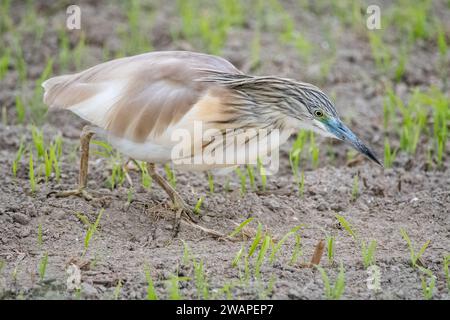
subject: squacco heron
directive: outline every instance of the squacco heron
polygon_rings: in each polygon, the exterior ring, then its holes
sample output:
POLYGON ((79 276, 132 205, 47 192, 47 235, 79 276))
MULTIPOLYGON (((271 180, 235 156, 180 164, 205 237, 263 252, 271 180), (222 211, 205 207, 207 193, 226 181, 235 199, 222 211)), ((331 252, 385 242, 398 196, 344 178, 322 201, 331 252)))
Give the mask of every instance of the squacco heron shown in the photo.
MULTIPOLYGON (((280 141, 275 147, 284 142, 300 129, 312 130, 324 136, 330 136, 347 142, 370 159, 381 165, 372 151, 348 128, 342 123, 332 102, 320 89, 311 84, 273 76, 253 76, 244 74, 225 59, 205 54, 181 51, 153 52, 114 60, 97 65, 79 73, 54 77, 44 82, 44 102, 51 108, 68 109, 91 124, 81 132, 81 155, 78 187, 74 190, 59 192, 57 196, 79 195, 88 200, 92 198, 86 190, 90 139, 94 134, 106 139, 117 150, 135 160, 146 161, 150 176, 167 192, 175 207, 182 209, 187 216, 192 217, 192 211, 176 191, 155 169, 155 164, 171 163, 174 143, 171 137, 176 130, 183 129, 191 131, 195 121, 203 123, 205 129, 215 129, 221 134, 226 129, 263 128, 268 131, 279 130, 280 141)), ((235 168, 233 165, 203 164, 183 166, 189 170, 205 170, 235 168)), ((202 152, 207 144, 202 141, 200 150, 192 147, 195 141, 184 147, 195 150, 193 157, 202 152)))

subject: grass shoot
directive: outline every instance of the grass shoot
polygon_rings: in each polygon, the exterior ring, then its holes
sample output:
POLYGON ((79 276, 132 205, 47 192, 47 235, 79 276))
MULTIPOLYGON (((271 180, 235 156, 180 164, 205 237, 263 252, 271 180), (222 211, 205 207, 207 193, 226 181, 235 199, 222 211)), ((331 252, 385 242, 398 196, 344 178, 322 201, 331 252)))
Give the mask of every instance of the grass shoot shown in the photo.
POLYGON ((331 284, 330 280, 328 275, 324 269, 318 265, 314 265, 319 271, 321 275, 324 287, 324 291, 326 299, 331 300, 339 300, 345 290, 345 271, 342 263, 341 262, 339 272, 336 278, 334 285, 331 284))
POLYGON ((97 232, 100 221, 104 211, 104 209, 102 208, 99 213, 94 223, 92 224, 87 221, 88 225, 88 229, 85 236, 84 241, 84 249, 83 256, 85 256, 90 245, 90 243, 95 233, 97 232))
POLYGON ((418 267, 418 261, 420 264, 420 259, 429 245, 431 240, 426 241, 421 247, 419 251, 416 253, 413 245, 405 229, 401 228, 400 232, 403 238, 406 242, 408 246, 410 253, 410 261, 412 266, 414 267, 418 267))
POLYGON ((158 297, 155 288, 153 280, 151 276, 150 270, 148 266, 146 264, 144 267, 145 276, 147 283, 147 297, 146 295, 147 300, 158 300, 158 297))

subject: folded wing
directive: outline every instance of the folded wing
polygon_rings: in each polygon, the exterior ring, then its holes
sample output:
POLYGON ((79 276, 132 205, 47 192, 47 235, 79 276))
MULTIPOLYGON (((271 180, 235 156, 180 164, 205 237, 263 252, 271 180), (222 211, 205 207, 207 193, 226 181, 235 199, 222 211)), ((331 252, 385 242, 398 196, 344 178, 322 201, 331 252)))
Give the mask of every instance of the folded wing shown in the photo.
POLYGON ((116 136, 125 138, 137 142, 146 141, 150 135, 159 136, 170 126, 179 122, 204 95, 217 84, 198 81, 202 76, 203 69, 228 73, 241 73, 231 63, 219 57, 197 53, 178 51, 168 51, 166 52, 154 52, 110 61, 93 67, 77 74, 60 76, 49 79, 42 84, 45 90, 44 102, 52 108, 62 108, 70 110, 82 118, 116 136))

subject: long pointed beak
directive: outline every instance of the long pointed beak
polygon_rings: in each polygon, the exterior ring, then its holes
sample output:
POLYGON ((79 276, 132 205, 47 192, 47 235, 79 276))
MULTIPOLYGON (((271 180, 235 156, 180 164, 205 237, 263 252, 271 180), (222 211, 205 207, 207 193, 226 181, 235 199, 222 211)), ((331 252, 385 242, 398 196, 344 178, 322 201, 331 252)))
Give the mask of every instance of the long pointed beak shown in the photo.
POLYGON ((331 133, 337 138, 348 143, 353 146, 356 150, 364 155, 382 167, 384 165, 378 160, 373 151, 368 148, 350 129, 339 120, 334 120, 327 121, 326 126, 331 133))

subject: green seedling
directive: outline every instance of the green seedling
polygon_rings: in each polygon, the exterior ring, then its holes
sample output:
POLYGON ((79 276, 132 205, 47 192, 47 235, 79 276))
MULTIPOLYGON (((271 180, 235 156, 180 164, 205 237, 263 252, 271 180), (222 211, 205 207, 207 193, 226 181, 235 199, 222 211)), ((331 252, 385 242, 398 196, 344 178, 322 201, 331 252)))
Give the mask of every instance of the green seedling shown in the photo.
POLYGON ((261 186, 263 191, 265 191, 266 190, 267 180, 266 170, 263 165, 261 160, 258 156, 257 161, 257 171, 259 172, 261 180, 261 186))
POLYGON ((128 188, 127 193, 127 204, 131 204, 133 200, 134 196, 134 188, 131 186, 132 187, 128 188))
POLYGON ((370 266, 375 264, 375 253, 377 245, 377 243, 375 240, 371 240, 369 244, 367 245, 365 241, 361 241, 361 251, 363 260, 363 264, 366 269, 370 266))
POLYGON ((254 218, 252 217, 242 222, 239 226, 234 229, 234 231, 229 234, 228 237, 232 238, 234 237, 243 231, 244 227, 251 222, 254 218))
POLYGON ((80 36, 78 42, 73 51, 73 59, 76 69, 81 69, 83 65, 83 60, 85 56, 85 46, 86 48, 85 41, 85 33, 81 31, 80 36))
POLYGON ((422 246, 419 251, 419 252, 416 253, 413 245, 406 231, 402 228, 401 227, 400 232, 404 240, 406 241, 409 248, 411 265, 414 267, 418 267, 418 262, 430 243, 430 240, 426 241, 422 246))
POLYGON ((224 189, 226 192, 230 192, 230 178, 228 177, 226 177, 224 187, 224 189))
POLYGON ((244 257, 244 273, 242 276, 240 273, 240 279, 241 283, 248 284, 250 279, 250 266, 249 259, 245 254, 244 257))
POLYGON ((419 270, 424 274, 422 275, 421 276, 421 280, 422 292, 425 300, 430 300, 432 299, 435 287, 436 279, 431 270, 418 266, 419 270))
POLYGON ((119 279, 117 284, 114 290, 113 297, 114 300, 118 300, 119 299, 119 295, 120 295, 123 284, 121 279, 119 279))
POLYGON ((169 164, 167 164, 164 166, 167 177, 170 184, 173 188, 176 188, 176 177, 174 172, 171 168, 169 164))
POLYGON ((45 176, 45 180, 47 183, 50 177, 52 172, 52 161, 50 160, 49 153, 46 149, 44 152, 44 162, 45 176))
POLYGON ((127 20, 126 28, 121 29, 119 35, 124 45, 123 49, 120 53, 120 56, 136 54, 138 53, 152 51, 152 45, 148 38, 145 35, 150 33, 150 30, 154 20, 154 12, 147 13, 143 5, 144 3, 139 0, 135 0, 127 2, 125 8, 128 21, 127 20), (145 16, 145 20, 141 18, 145 16))
POLYGON ((403 47, 403 48, 400 49, 399 57, 398 55, 396 67, 394 71, 394 79, 396 82, 400 82, 402 79, 404 75, 406 67, 407 61, 407 55, 408 57, 407 49, 403 47))
POLYGON ((169 300, 182 300, 183 298, 179 290, 179 282, 182 281, 187 281, 191 279, 187 277, 179 277, 175 275, 172 274, 166 282, 167 287, 169 296, 169 300))
POLYGON ((196 35, 197 31, 197 24, 195 23, 196 15, 197 4, 192 1, 177 0, 178 11, 180 15, 182 23, 182 30, 184 37, 188 40, 192 39, 196 35))
POLYGON ((304 185, 304 170, 299 175, 299 164, 301 156, 304 146, 306 138, 306 132, 300 131, 297 135, 297 137, 289 154, 289 159, 291 167, 295 180, 299 187, 299 195, 303 197, 304 185))
POLYGON ((296 139, 293 144, 292 148, 289 154, 289 159, 291 167, 294 177, 297 177, 299 172, 299 165, 301 154, 303 150, 305 142, 306 136, 306 132, 304 131, 299 131, 297 135, 296 139))
POLYGON ((19 37, 16 32, 16 36, 14 41, 15 55, 12 55, 16 58, 14 62, 15 69, 16 69, 19 76, 20 83, 23 84, 26 82, 28 73, 27 63, 25 59, 24 58, 23 52, 20 45, 20 41, 19 37))
POLYGON ((54 139, 52 146, 54 146, 56 159, 58 160, 61 158, 62 154, 62 144, 63 142, 62 137, 59 133, 54 139))
POLYGON ((303 197, 304 193, 305 181, 305 176, 304 171, 302 171, 300 176, 299 187, 299 193, 300 197, 303 197))
POLYGON ((40 280, 43 281, 45 276, 48 262, 48 254, 46 251, 40 261, 38 269, 40 280))
POLYGON ((91 224, 89 220, 86 215, 82 214, 83 213, 76 212, 75 214, 78 220, 86 226, 89 227, 91 224))
POLYGON ((31 192, 34 193, 36 190, 36 182, 34 170, 33 154, 30 150, 29 153, 29 180, 31 192))
POLYGON ((335 241, 335 237, 333 236, 326 236, 326 240, 327 252, 327 256, 329 264, 331 265, 334 263, 335 247, 334 245, 335 241))
POLYGON ((341 262, 339 272, 333 286, 331 284, 328 276, 326 272, 323 268, 318 265, 314 265, 319 271, 321 275, 324 286, 324 290, 326 299, 331 300, 339 300, 345 290, 345 271, 342 263, 341 262))
POLYGON ((13 270, 11 276, 14 283, 18 282, 17 281, 17 278, 19 270, 19 265, 16 265, 13 270))
POLYGON ((152 184, 152 179, 149 174, 147 168, 146 164, 143 162, 134 161, 134 162, 139 168, 141 172, 141 185, 146 189, 150 189, 152 184))
POLYGON ((190 263, 191 259, 191 254, 189 248, 187 244, 184 240, 181 240, 183 244, 183 251, 182 264, 184 265, 188 265, 190 263))
POLYGON ((271 295, 273 292, 273 288, 276 281, 276 276, 274 275, 272 275, 269 280, 265 289, 262 282, 258 282, 258 284, 263 288, 258 288, 258 298, 262 300, 267 300, 269 295, 271 295))
POLYGON ((311 132, 310 135, 310 145, 311 159, 313 168, 317 168, 319 164, 319 149, 316 143, 315 142, 315 136, 313 132, 311 132))
POLYGON ((35 150, 37 151, 37 154, 38 158, 43 159, 44 157, 45 149, 44 144, 45 146, 44 138, 42 130, 38 130, 37 128, 33 126, 31 132, 32 134, 32 138, 35 150))
POLYGON ((340 224, 360 247, 363 264, 366 269, 370 266, 375 264, 375 255, 377 243, 375 240, 371 240, 368 244, 365 240, 359 240, 358 236, 351 225, 343 216, 336 214, 336 217, 340 224))
POLYGON ((203 260, 201 260, 197 262, 194 260, 193 261, 195 287, 196 285, 198 299, 202 299, 205 300, 209 299, 209 286, 206 277, 206 273, 205 275, 203 260))
POLYGON ((433 97, 430 102, 429 100, 426 102, 431 103, 433 110, 433 131, 436 148, 437 160, 438 165, 441 166, 443 162, 443 157, 445 150, 448 138, 448 122, 450 119, 450 114, 448 111, 450 108, 450 104, 449 99, 446 95, 436 89, 431 91, 429 95, 433 97))
POLYGON ((59 57, 58 57, 60 69, 64 71, 67 70, 71 60, 70 41, 66 29, 61 29, 58 31, 59 49, 59 57))
POLYGON ((7 48, 0 58, 0 80, 2 80, 5 76, 8 70, 11 60, 11 56, 9 48, 7 48))
POLYGON ((431 1, 424 0, 426 1, 417 1, 414 6, 406 7, 407 1, 401 1, 399 6, 394 6, 390 12, 386 16, 387 24, 395 26, 399 32, 405 36, 405 40, 410 44, 414 44, 418 39, 428 39, 432 34, 430 31, 430 22, 428 18, 433 16, 430 11, 430 7, 431 1))
POLYGON ((0 259, 0 274, 1 274, 6 265, 6 262, 2 259, 0 259))
POLYGON ((392 63, 392 54, 390 49, 384 42, 382 38, 382 34, 378 31, 368 33, 369 41, 371 48, 372 54, 375 61, 375 65, 380 72, 384 74, 389 73, 392 63))
POLYGON ((250 186, 253 190, 256 190, 256 186, 255 179, 254 170, 253 166, 249 165, 247 165, 247 173, 249 178, 250 186))
POLYGON ((122 164, 119 162, 114 162, 112 165, 112 171, 110 176, 108 180, 108 183, 112 191, 117 186, 118 186, 122 185, 125 180, 125 173, 123 169, 122 164))
POLYGON ((92 140, 91 142, 92 144, 97 146, 101 148, 99 149, 97 148, 92 151, 94 151, 93 153, 101 157, 106 158, 113 158, 114 156, 114 150, 112 146, 107 143, 103 141, 97 140, 92 140))
POLYGON ((450 274, 449 270, 450 260, 450 255, 446 255, 445 257, 444 255, 443 265, 444 273, 447 285, 447 288, 450 293, 450 274))
POLYGON ((233 268, 237 267, 239 264, 244 252, 244 246, 242 245, 240 249, 236 254, 232 261, 232 264, 231 264, 233 268))
POLYGON ((25 120, 26 112, 26 110, 23 102, 20 96, 16 96, 15 102, 15 106, 17 121, 18 124, 23 124, 25 120))
POLYGON ((235 286, 233 283, 227 282, 220 288, 214 296, 213 299, 219 299, 223 297, 225 297, 226 300, 230 300, 234 297, 232 297, 231 289, 235 286))
POLYGON ((100 221, 104 211, 104 209, 102 208, 99 213, 94 223, 92 224, 89 223, 89 221, 87 221, 88 225, 88 229, 85 236, 84 243, 84 249, 83 256, 85 256, 90 245, 90 243, 94 235, 97 231, 100 221))
POLYGON ((58 180, 59 182, 61 174, 59 162, 59 157, 57 156, 58 152, 58 146, 56 143, 56 142, 51 144, 49 152, 49 159, 52 165, 53 165, 53 169, 55 174, 55 178, 57 182, 58 180))
POLYGON ((200 209, 204 199, 204 197, 200 197, 197 202, 195 206, 193 212, 194 210, 194 214, 199 215, 200 213, 200 209))
POLYGON ((384 147, 384 166, 387 168, 391 168, 396 157, 397 151, 398 150, 392 150, 388 140, 386 137, 384 147))
POLYGON ((51 57, 47 62, 45 67, 38 79, 37 79, 35 83, 35 87, 33 96, 33 100, 40 99, 42 96, 43 91, 42 84, 43 82, 51 76, 53 68, 53 60, 51 57))
POLYGON ((272 240, 270 236, 268 235, 267 234, 264 238, 264 239, 260 248, 259 254, 258 254, 256 262, 254 271, 257 278, 260 278, 260 270, 264 261, 266 254, 270 246, 270 244, 272 240))
POLYGON ((251 42, 250 49, 250 64, 249 68, 251 72, 257 69, 261 64, 261 42, 260 37, 261 39, 259 28, 255 33, 251 42))
POLYGON ((448 45, 446 40, 446 36, 442 25, 441 23, 436 23, 437 37, 437 42, 440 56, 442 57, 446 57, 448 50, 448 45))
POLYGON ((293 228, 282 237, 277 243, 273 245, 270 256, 269 260, 270 264, 273 264, 275 261, 277 253, 280 249, 283 244, 291 235, 295 235, 299 229, 303 227, 303 225, 300 225, 293 228))
POLYGON ((348 233, 356 242, 357 238, 356 234, 353 230, 351 224, 342 216, 338 214, 335 215, 340 224, 348 233))
POLYGON ((260 244, 262 236, 262 224, 260 223, 258 223, 257 231, 254 239, 252 242, 252 243, 248 252, 248 256, 249 258, 252 256, 256 249, 259 244, 260 244))
POLYGON ((247 192, 246 185, 246 175, 242 173, 242 172, 238 166, 235 171, 238 176, 240 180, 240 188, 242 197, 244 194, 245 196, 246 190, 247 192))
POLYGON ((10 15, 11 0, 3 0, 5 1, 0 1, 0 32, 2 33, 7 31, 10 30, 13 25, 12 22, 11 13, 10 15))
POLYGON ((392 88, 388 88, 389 97, 385 97, 383 101, 383 127, 386 132, 388 128, 392 118, 393 117, 395 112, 394 107, 394 103, 390 97, 395 96, 392 90, 392 88))
POLYGON ((291 265, 295 265, 296 264, 299 257, 303 255, 302 251, 301 242, 301 236, 297 234, 295 236, 295 243, 294 247, 289 264, 291 265))
POLYGON ((42 225, 40 222, 38 225, 38 236, 37 240, 39 247, 42 247, 43 243, 43 236, 42 225))
POLYGON ((396 97, 396 105, 402 116, 402 120, 400 126, 400 149, 401 149, 411 154, 415 154, 421 133, 425 127, 428 115, 428 110, 422 107, 421 104, 423 97, 422 92, 415 90, 412 96, 406 105, 402 102, 400 98, 396 97))
POLYGON ((211 194, 214 193, 215 188, 214 185, 214 180, 213 176, 209 171, 208 173, 208 180, 209 190, 211 194))
POLYGON ((24 140, 25 139, 21 139, 21 140, 18 151, 17 152, 14 160, 12 164, 12 169, 13 177, 16 177, 17 175, 17 171, 21 160, 25 149, 24 140))
POLYGON ((153 280, 151 276, 150 270, 148 266, 146 264, 144 267, 145 276, 147 283, 147 300, 158 300, 158 297, 155 288, 153 280))

